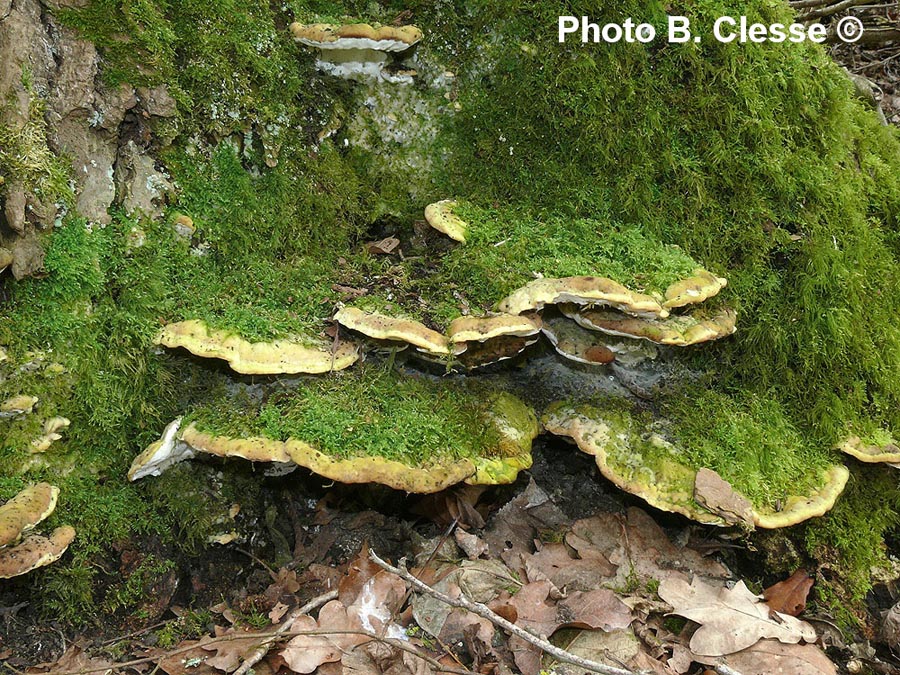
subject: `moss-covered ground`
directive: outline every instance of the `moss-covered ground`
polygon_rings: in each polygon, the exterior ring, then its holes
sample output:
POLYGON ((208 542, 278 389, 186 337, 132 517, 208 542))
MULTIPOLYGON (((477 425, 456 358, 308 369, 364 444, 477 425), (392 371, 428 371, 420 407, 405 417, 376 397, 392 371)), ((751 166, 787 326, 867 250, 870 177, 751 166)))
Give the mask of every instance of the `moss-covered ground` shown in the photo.
POLYGON ((464 381, 444 382, 428 376, 417 377, 403 376, 388 364, 366 365, 325 378, 305 379, 293 386, 275 389, 260 402, 244 391, 230 397, 220 396, 193 410, 185 418, 185 424, 194 422, 200 431, 235 438, 259 436, 279 441, 294 439, 307 442, 329 456, 340 458, 375 456, 419 466, 438 461, 490 456, 499 452, 499 432, 486 416, 491 407, 491 393, 467 387, 464 381))
MULTIPOLYGON (((80 529, 71 561, 34 575, 50 608, 87 606, 65 602, 67 593, 90 592, 90 558, 118 538, 154 530, 176 540, 201 540, 203 501, 172 500, 172 489, 202 495, 201 478, 179 470, 135 487, 123 482, 128 462, 174 417, 202 400, 213 376, 207 368, 156 351, 151 340, 162 321, 199 317, 253 339, 318 332, 346 287, 371 288, 406 311, 440 325, 467 305, 485 309, 534 273, 585 274, 596 260, 607 274, 644 288, 660 286, 695 262, 730 280, 721 300, 739 310, 738 333, 728 341, 691 352, 701 386, 659 402, 696 462, 711 466, 761 500, 777 499, 784 476, 800 476, 831 458, 830 449, 849 429, 900 433, 900 265, 900 139, 852 97, 852 85, 821 47, 791 44, 557 44, 555 23, 565 4, 532 1, 414 2, 169 2, 100 0, 59 16, 100 46, 107 81, 168 85, 180 112, 155 130, 174 142, 157 153, 179 188, 164 223, 117 215, 106 228, 90 227, 71 212, 49 237, 45 279, 4 282, 0 340, 9 352, 0 393, 38 395, 40 419, 61 414, 73 420, 66 437, 35 463, 27 451, 38 418, 0 423, 0 499, 33 480, 50 479, 62 488, 58 519, 80 529), (288 22, 340 16, 389 23, 404 11, 426 34, 418 60, 456 73, 447 90, 416 83, 415 93, 441 109, 431 171, 411 188, 408 174, 376 160, 402 148, 388 138, 375 147, 355 147, 347 126, 319 142, 319 132, 358 109, 361 86, 316 75, 313 55, 291 42, 288 22), (474 225, 470 242, 404 261, 365 253, 363 243, 386 230, 409 242, 426 202, 453 196, 465 200, 474 225), (177 213, 188 214, 198 228, 191 242, 179 239, 169 225, 177 213), (29 368, 30 352, 44 352, 44 362, 29 368), (145 244, 135 248, 135 227, 144 232, 145 244)), ((884 533, 898 525, 900 493, 890 469, 854 467, 850 488, 834 513, 805 528, 808 550, 822 560, 831 555, 848 597, 863 594, 884 533)), ((753 21, 789 21, 787 5, 758 1, 685 0, 674 5, 641 0, 612 4, 591 0, 579 9, 601 23, 633 15, 662 28, 667 12, 687 15, 697 27, 739 10, 753 21)), ((52 160, 17 168, 55 191, 62 181, 52 160)))

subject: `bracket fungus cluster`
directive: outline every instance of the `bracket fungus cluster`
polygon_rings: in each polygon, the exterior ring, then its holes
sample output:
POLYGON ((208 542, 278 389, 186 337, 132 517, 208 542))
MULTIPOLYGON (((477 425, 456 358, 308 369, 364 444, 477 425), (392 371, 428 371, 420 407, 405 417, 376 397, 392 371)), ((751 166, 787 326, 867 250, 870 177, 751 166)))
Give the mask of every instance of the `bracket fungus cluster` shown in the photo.
POLYGON ((59 489, 46 483, 39 483, 21 491, 17 495, 0 507, 0 579, 5 579, 25 574, 37 568, 50 564, 60 558, 74 538, 76 530, 69 526, 62 526, 56 529, 47 537, 36 534, 27 534, 54 511, 59 493, 59 489))
POLYGON ((881 463, 900 468, 900 448, 893 438, 867 441, 856 435, 852 435, 843 440, 836 448, 864 463, 881 463))
POLYGON ((30 395, 21 394, 12 397, 0 402, 0 418, 6 418, 29 414, 33 411, 34 407, 38 402, 38 398, 30 395))
POLYGON ((425 209, 425 220, 434 229, 444 234, 454 241, 465 243, 468 224, 454 212, 457 202, 447 199, 430 204, 425 209))
POLYGON ((355 363, 358 358, 358 348, 353 342, 345 341, 333 348, 323 343, 313 346, 289 340, 275 340, 268 342, 251 342, 226 331, 212 330, 203 322, 198 320, 187 320, 166 325, 156 337, 156 343, 171 348, 183 348, 198 357, 224 359, 235 372, 252 375, 296 374, 300 373, 315 374, 341 370, 355 363))
POLYGON ((756 506, 717 474, 706 468, 692 468, 685 463, 682 451, 659 430, 643 425, 624 408, 583 404, 557 403, 549 408, 541 421, 548 432, 571 439, 582 451, 593 456, 601 473, 620 488, 643 499, 653 506, 662 510, 681 514, 698 522, 722 526, 733 525, 771 529, 791 526, 825 513, 830 510, 847 483, 849 472, 845 466, 835 464, 823 470, 816 481, 817 486, 800 495, 789 495, 775 508, 756 506))
POLYGON ((534 412, 517 398, 503 391, 482 395, 459 387, 450 393, 439 381, 406 379, 398 373, 365 372, 362 381, 345 388, 338 382, 310 382, 297 392, 284 392, 280 399, 253 410, 221 409, 195 410, 186 424, 179 418, 168 426, 162 436, 135 459, 127 475, 131 481, 161 473, 177 462, 202 455, 245 460, 275 465, 283 470, 303 466, 320 475, 344 483, 378 483, 409 492, 426 493, 442 490, 457 483, 496 484, 513 482, 520 471, 531 466, 531 442, 540 430, 534 412), (371 388, 384 388, 385 403, 371 399, 371 388), (275 430, 267 421, 277 416, 283 427, 275 430), (354 409, 366 410, 354 422, 354 409), (236 434, 235 419, 240 419, 240 433, 236 434))
POLYGON ((414 26, 373 26, 365 23, 340 25, 319 23, 305 24, 294 22, 289 28, 296 42, 319 50, 316 66, 321 71, 340 78, 364 80, 368 79, 383 80, 394 83, 410 83, 414 72, 405 63, 414 47, 422 38, 422 31, 414 26))

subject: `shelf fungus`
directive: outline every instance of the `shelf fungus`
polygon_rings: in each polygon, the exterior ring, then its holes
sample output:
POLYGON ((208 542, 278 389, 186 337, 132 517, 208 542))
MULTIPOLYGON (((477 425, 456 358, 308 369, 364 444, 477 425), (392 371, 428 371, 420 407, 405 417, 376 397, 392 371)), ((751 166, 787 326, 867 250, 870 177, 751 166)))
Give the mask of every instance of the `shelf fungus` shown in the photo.
POLYGON ((465 243, 468 224, 453 212, 457 205, 456 201, 447 199, 428 205, 425 209, 425 219, 431 227, 458 242, 465 243))
POLYGON ((866 442, 858 436, 854 435, 845 439, 838 445, 837 449, 856 458, 860 461, 867 463, 886 463, 900 468, 900 447, 892 438, 883 440, 883 442, 866 442))
POLYGON ((544 314, 542 331, 560 355, 569 360, 588 365, 606 365, 615 362, 627 367, 635 366, 649 359, 657 358, 657 350, 654 346, 634 340, 611 338, 583 328, 570 319, 555 313, 544 314))
POLYGON ((561 311, 584 328, 612 335, 640 339, 666 346, 688 346, 719 339, 729 336, 735 332, 737 315, 733 310, 723 309, 713 313, 698 311, 690 314, 674 315, 665 318, 641 317, 630 316, 616 310, 591 308, 584 308, 571 304, 560 305, 561 311))
POLYGON ((542 419, 544 428, 551 433, 572 439, 581 450, 594 457, 601 474, 623 490, 640 497, 656 508, 680 514, 701 523, 723 526, 734 525, 769 529, 791 526, 830 511, 846 484, 850 472, 842 465, 835 465, 823 471, 819 479, 820 487, 805 495, 790 495, 774 508, 755 505, 715 472, 704 468, 697 470, 686 466, 682 459, 683 453, 670 441, 640 424, 621 406, 572 405, 558 402, 550 407, 542 419))
POLYGON ((451 354, 450 342, 446 336, 427 327, 422 323, 409 319, 393 317, 377 313, 369 313, 354 307, 343 307, 336 312, 333 319, 344 327, 380 341, 395 341, 415 346, 419 351, 429 355, 444 356, 451 354))
POLYGON ((42 435, 31 441, 30 453, 40 453, 45 452, 51 447, 53 443, 62 439, 62 432, 70 426, 70 420, 64 417, 54 417, 44 422, 42 435))
POLYGON ((549 304, 572 303, 580 305, 592 305, 609 306, 635 316, 645 316, 666 317, 670 313, 656 299, 648 295, 633 291, 610 279, 596 276, 576 276, 560 278, 544 278, 533 281, 512 293, 498 304, 497 310, 504 313, 517 314, 540 309, 549 304))
POLYGON ((538 316, 500 314, 492 316, 478 317, 460 317, 452 321, 448 329, 449 340, 458 361, 467 369, 473 369, 489 365, 513 358, 538 340, 542 323, 538 316))
POLYGON ((166 427, 160 439, 152 443, 142 452, 133 461, 127 475, 129 481, 134 481, 147 476, 157 476, 171 466, 194 456, 194 451, 180 440, 179 434, 183 417, 178 417, 166 427))
POLYGON ((171 348, 183 348, 195 355, 204 358, 224 359, 235 372, 251 375, 298 374, 318 374, 345 369, 357 361, 359 357, 357 344, 349 341, 341 341, 335 349, 324 341, 314 346, 281 339, 268 342, 250 342, 236 335, 220 330, 211 330, 203 321, 190 320, 169 324, 162 329, 156 338, 156 343, 171 348))
MULTIPOLYGON (((437 447, 420 448, 422 455, 418 458, 393 457, 382 443, 375 451, 367 445, 367 440, 383 442, 384 430, 373 424, 359 426, 348 444, 338 452, 332 451, 318 438, 319 432, 324 439, 339 434, 345 428, 310 433, 305 437, 272 438, 256 431, 241 437, 231 436, 199 421, 192 422, 182 429, 178 419, 166 428, 165 435, 136 459, 128 473, 131 480, 158 474, 176 462, 200 455, 244 459, 254 462, 275 463, 285 467, 302 466, 326 478, 347 484, 376 483, 407 492, 424 493, 437 492, 457 483, 496 484, 514 482, 520 470, 531 467, 531 444, 540 429, 532 410, 515 397, 501 392, 481 406, 478 422, 479 441, 489 440, 479 448, 437 447)), ((443 421, 448 430, 460 427, 457 410, 443 421)), ((431 429, 432 434, 440 437, 442 429, 431 429)), ((433 405, 432 399, 423 399, 423 405, 433 405)))
POLYGON ((412 48, 422 40, 422 31, 414 26, 373 26, 365 23, 340 25, 330 24, 304 24, 295 22, 290 25, 290 30, 296 42, 319 49, 316 67, 327 74, 345 79, 362 80, 376 79, 396 83, 411 83, 414 73, 406 65, 412 48))
POLYGON ((665 290, 665 299, 663 306, 668 309, 678 308, 692 304, 698 304, 718 294, 727 284, 727 279, 716 276, 701 268, 697 268, 691 276, 673 283, 665 290))
POLYGON ((65 552, 75 535, 75 530, 68 526, 59 527, 51 533, 49 537, 33 534, 23 537, 27 533, 34 528, 54 511, 59 493, 59 489, 46 483, 39 483, 23 490, 0 508, 0 578, 4 579, 18 576, 55 561, 65 552))
POLYGON ((16 417, 20 415, 30 414, 33 410, 39 399, 37 397, 28 395, 18 395, 3 401, 0 405, 0 418, 16 417))

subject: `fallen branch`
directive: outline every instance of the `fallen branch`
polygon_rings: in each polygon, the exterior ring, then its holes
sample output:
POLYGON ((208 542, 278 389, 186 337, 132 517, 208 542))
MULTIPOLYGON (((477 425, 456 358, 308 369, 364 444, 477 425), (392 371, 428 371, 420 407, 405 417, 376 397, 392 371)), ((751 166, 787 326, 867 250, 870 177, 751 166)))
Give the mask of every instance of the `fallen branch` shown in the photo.
POLYGON ((527 642, 560 661, 603 675, 638 675, 634 671, 622 669, 579 657, 564 650, 510 622, 497 614, 481 603, 471 602, 463 596, 452 598, 421 581, 403 567, 394 567, 383 560, 370 549, 369 554, 371 560, 381 568, 398 576, 419 590, 451 606, 466 610, 487 620, 495 625, 527 642))
POLYGON ((336 589, 327 593, 317 596, 304 605, 294 610, 275 632, 272 637, 261 644, 251 655, 247 657, 239 668, 235 671, 234 675, 245 675, 260 661, 264 658, 277 640, 290 630, 296 620, 339 596, 336 589))
POLYGON ((832 15, 856 6, 867 4, 871 0, 842 0, 839 2, 822 7, 817 7, 801 14, 798 18, 801 21, 806 22, 814 19, 832 15))

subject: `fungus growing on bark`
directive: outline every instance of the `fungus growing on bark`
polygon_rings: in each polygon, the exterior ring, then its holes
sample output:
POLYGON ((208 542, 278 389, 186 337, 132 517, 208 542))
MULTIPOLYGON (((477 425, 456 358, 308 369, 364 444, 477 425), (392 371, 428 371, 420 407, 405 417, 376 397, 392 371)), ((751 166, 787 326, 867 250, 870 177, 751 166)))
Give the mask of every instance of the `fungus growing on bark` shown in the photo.
POLYGON ((37 397, 28 395, 17 395, 6 400, 0 403, 0 418, 14 417, 24 414, 30 414, 33 410, 39 399, 37 397))
POLYGON ((777 510, 758 506, 754 510, 755 525, 760 528, 771 529, 792 526, 813 517, 817 517, 825 514, 833 507, 837 499, 843 491, 849 478, 849 471, 845 465, 834 465, 822 472, 820 480, 822 487, 805 495, 789 495, 779 506, 777 510))
POLYGON ((448 337, 427 327, 419 322, 408 319, 392 317, 378 313, 369 313, 354 307, 343 307, 334 315, 334 319, 343 326, 377 340, 388 340, 411 344, 424 353, 435 355, 449 355, 451 351, 448 337))
POLYGON ((51 514, 55 508, 59 492, 59 488, 43 482, 34 485, 21 491, 17 495, 0 507, 0 546, 5 546, 18 540, 24 532, 32 529, 51 514))
MULTIPOLYGON (((539 430, 535 415, 525 404, 509 394, 500 393, 481 404, 475 421, 478 437, 472 441, 487 442, 481 450, 463 447, 423 447, 421 459, 381 456, 381 452, 390 451, 380 443, 383 435, 376 422, 356 428, 347 446, 342 441, 339 453, 329 449, 318 436, 334 437, 333 430, 308 431, 305 437, 294 436, 274 438, 255 431, 239 437, 223 433, 195 421, 179 431, 177 420, 167 427, 165 435, 136 459, 128 475, 131 480, 158 473, 175 463, 201 453, 221 457, 237 457, 255 462, 276 463, 286 466, 299 465, 327 478, 346 483, 378 483, 409 492, 425 493, 438 491, 457 483, 496 484, 514 481, 519 471, 531 465, 531 443, 539 430), (367 434, 378 441, 375 451, 365 448, 367 434)), ((471 412, 446 410, 444 423, 449 431, 463 422, 459 417, 471 412)), ((433 405, 434 401, 430 398, 421 403, 433 405)))
POLYGON ((193 457, 194 453, 190 447, 180 441, 179 432, 183 418, 179 417, 167 425, 160 439, 152 443, 140 454, 133 461, 127 475, 129 481, 134 481, 147 476, 157 476, 174 464, 193 457))
POLYGON ((6 579, 25 574, 35 569, 49 564, 59 559, 74 539, 76 532, 71 526, 61 526, 53 531, 49 537, 38 535, 31 535, 27 537, 18 545, 0 549, 0 579, 6 579))
POLYGON ((358 360, 358 345, 349 341, 341 341, 333 351, 331 345, 323 342, 311 347, 294 341, 278 339, 268 342, 250 342, 238 336, 219 330, 211 330, 203 321, 189 320, 166 325, 156 337, 156 343, 171 348, 182 347, 198 357, 223 359, 228 362, 231 369, 238 373, 256 375, 287 374, 317 374, 345 369, 358 360))
POLYGON ((469 316, 456 318, 449 324, 448 333, 450 343, 483 342, 500 337, 526 337, 536 335, 541 329, 541 318, 507 314, 501 314, 492 316, 478 317, 469 316))
POLYGON ((538 341, 537 336, 524 337, 508 336, 502 336, 481 342, 471 342, 465 343, 465 351, 456 356, 456 360, 465 368, 470 370, 483 367, 514 358, 538 341))
POLYGON ((719 525, 727 524, 724 519, 698 504, 692 497, 696 472, 676 461, 674 445, 657 434, 642 435, 634 426, 629 418, 606 412, 592 406, 572 406, 560 402, 550 407, 542 418, 543 427, 550 433, 571 438, 582 451, 593 456, 602 475, 623 490, 640 497, 656 508, 680 514, 701 523, 719 525))
POLYGON ((572 303, 580 305, 601 305, 610 306, 632 315, 663 317, 668 316, 668 310, 663 308, 656 299, 648 295, 632 291, 622 285, 608 278, 593 276, 579 276, 560 278, 544 278, 533 281, 515 291, 497 305, 498 311, 513 314, 519 314, 530 311, 542 309, 546 304, 572 303))
POLYGON ((289 26, 296 42, 319 49, 316 67, 327 74, 348 79, 378 79, 398 83, 408 83, 412 81, 410 72, 393 72, 387 66, 396 64, 401 66, 404 54, 422 40, 422 32, 416 26, 372 26, 368 24, 304 24, 295 21, 289 26))
POLYGON ((625 491, 640 497, 656 508, 681 514, 702 523, 720 525, 741 523, 767 529, 791 526, 830 511, 846 484, 850 472, 842 465, 833 465, 821 473, 819 482, 821 486, 804 495, 790 495, 776 508, 752 504, 752 514, 746 510, 747 499, 712 471, 691 469, 680 460, 678 448, 660 435, 640 428, 628 414, 619 409, 604 410, 592 405, 574 405, 559 402, 550 407, 542 419, 545 429, 552 433, 571 438, 582 451, 594 456, 602 475, 625 491), (709 500, 708 496, 717 485, 721 495, 730 491, 726 499, 709 500))
POLYGON ((651 345, 633 340, 610 338, 596 332, 583 328, 568 318, 555 313, 544 315, 542 331, 560 355, 572 361, 590 365, 606 365, 616 361, 621 361, 621 365, 634 366, 648 359, 654 359, 657 355, 657 349, 651 345))
POLYGON ((584 328, 613 335, 642 339, 666 346, 687 346, 727 337, 736 331, 736 313, 729 309, 723 309, 711 314, 700 311, 691 314, 679 315, 672 315, 666 318, 633 317, 615 310, 605 309, 583 308, 570 304, 560 306, 561 311, 584 328))
POLYGON ((15 577, 55 561, 63 554, 75 536, 75 530, 68 526, 59 527, 48 537, 36 535, 23 536, 51 514, 55 508, 59 492, 58 488, 47 483, 38 483, 20 492, 0 508, 0 579, 15 577))
POLYGON ((32 441, 30 451, 33 453, 39 453, 47 451, 54 442, 62 439, 61 432, 68 428, 71 424, 70 420, 64 417, 54 417, 44 422, 42 435, 32 441))
POLYGON ((718 294, 727 284, 727 279, 716 276, 701 268, 697 268, 692 276, 678 281, 670 285, 665 292, 665 301, 662 305, 668 309, 677 308, 692 304, 698 304, 718 294))
POLYGON ((448 329, 449 340, 455 354, 458 354, 458 361, 467 369, 478 368, 515 357, 536 341, 541 328, 541 318, 533 316, 501 314, 493 316, 479 317, 460 317, 452 321, 448 329))
POLYGON ((860 461, 868 463, 882 463, 895 464, 900 463, 900 447, 891 439, 883 443, 867 443, 858 436, 854 435, 845 439, 838 445, 837 449, 856 458, 860 461))
POLYGON ((447 199, 428 205, 425 209, 425 219, 432 228, 461 243, 465 243, 468 224, 452 211, 458 205, 456 201, 447 199))

